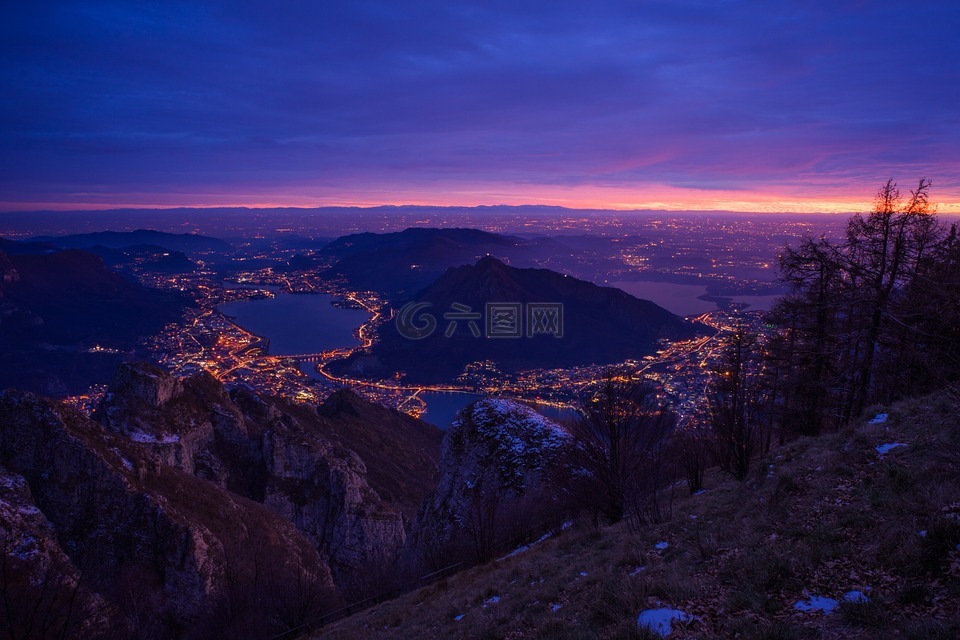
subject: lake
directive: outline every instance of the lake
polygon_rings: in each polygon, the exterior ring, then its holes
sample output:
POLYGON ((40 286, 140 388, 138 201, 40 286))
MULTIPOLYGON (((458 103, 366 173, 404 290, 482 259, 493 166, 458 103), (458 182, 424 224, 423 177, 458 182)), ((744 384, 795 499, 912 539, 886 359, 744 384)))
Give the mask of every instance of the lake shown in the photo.
POLYGON ((360 344, 353 332, 371 318, 367 311, 356 309, 346 309, 333 306, 334 296, 327 294, 279 294, 274 297, 227 302, 218 306, 218 310, 246 330, 269 340, 269 354, 280 356, 316 353, 335 348, 355 346, 360 344))
POLYGON ((472 402, 484 396, 468 392, 449 392, 425 391, 420 393, 418 397, 426 403, 427 411, 422 417, 423 420, 443 429, 447 429, 458 411, 472 402))
MULTIPOLYGON (((681 316, 696 315, 717 310, 718 306, 713 302, 699 299, 699 296, 707 294, 707 289, 705 285, 678 284, 648 281, 618 281, 609 284, 638 298, 651 301, 673 313, 681 316)), ((730 297, 733 302, 748 304, 747 311, 768 311, 780 295, 735 295, 730 297)))
MULTIPOLYGON (((427 404, 427 410, 421 419, 445 430, 449 427, 458 411, 472 402, 483 397, 482 395, 470 392, 449 392, 425 391, 418 395, 427 404)), ((528 402, 527 404, 548 418, 559 421, 575 417, 576 413, 571 409, 542 405, 537 406, 528 402)))

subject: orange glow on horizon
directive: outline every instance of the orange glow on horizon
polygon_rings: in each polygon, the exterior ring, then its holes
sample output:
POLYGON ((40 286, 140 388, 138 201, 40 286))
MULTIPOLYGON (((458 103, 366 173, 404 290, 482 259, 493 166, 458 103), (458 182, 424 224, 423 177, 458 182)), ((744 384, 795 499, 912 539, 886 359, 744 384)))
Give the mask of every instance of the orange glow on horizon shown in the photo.
MULTIPOLYGON (((872 210, 872 195, 876 187, 861 190, 855 195, 829 195, 810 197, 794 194, 725 190, 706 190, 671 187, 650 188, 539 186, 479 188, 471 185, 428 190, 402 186, 395 188, 362 188, 311 195, 200 193, 131 193, 110 195, 82 194, 52 202, 0 202, 0 211, 144 209, 201 208, 249 208, 254 209, 287 208, 407 206, 454 207, 538 205, 580 209, 621 211, 640 210, 753 212, 760 213, 850 213, 872 210)), ((939 214, 960 214, 960 190, 937 193, 934 182, 934 198, 939 214)), ((317 194, 316 188, 293 188, 291 192, 317 194)), ((908 187, 902 182, 901 189, 906 193, 908 187)))

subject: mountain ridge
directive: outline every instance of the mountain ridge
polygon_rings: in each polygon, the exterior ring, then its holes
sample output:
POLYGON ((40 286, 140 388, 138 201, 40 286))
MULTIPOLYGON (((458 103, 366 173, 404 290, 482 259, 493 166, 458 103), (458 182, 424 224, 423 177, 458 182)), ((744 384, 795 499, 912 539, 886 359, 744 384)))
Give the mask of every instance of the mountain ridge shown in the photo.
MULTIPOLYGON (((437 323, 436 331, 422 339, 412 340, 402 336, 395 323, 380 330, 380 340, 367 352, 333 364, 332 371, 353 374, 405 372, 411 382, 443 382, 455 378, 469 362, 492 360, 507 372, 538 368, 555 368, 591 364, 610 364, 652 353, 659 339, 685 339, 693 337, 705 328, 685 321, 652 302, 638 299, 618 289, 600 286, 546 269, 512 267, 491 256, 485 256, 472 265, 450 268, 432 284, 414 297, 415 302, 429 305, 437 323), (450 337, 444 336, 449 325, 441 316, 459 304, 483 316, 486 303, 519 303, 522 312, 530 302, 561 304, 562 308, 562 338, 551 335, 522 335, 514 339, 486 338, 483 317, 474 321, 481 337, 471 335, 468 321, 461 320, 450 337)), ((518 317, 522 334, 527 331, 528 318, 518 317)))

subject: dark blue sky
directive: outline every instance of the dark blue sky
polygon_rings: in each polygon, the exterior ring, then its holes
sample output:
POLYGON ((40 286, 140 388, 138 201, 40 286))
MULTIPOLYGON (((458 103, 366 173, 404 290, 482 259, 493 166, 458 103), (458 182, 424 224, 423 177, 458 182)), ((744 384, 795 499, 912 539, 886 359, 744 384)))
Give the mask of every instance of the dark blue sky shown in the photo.
POLYGON ((881 181, 892 176, 906 186, 926 174, 944 211, 960 207, 960 10, 954 2, 565 2, 273 2, 225 1, 199 2, 9 2, 0 31, 3 58, 0 106, 0 207, 7 209, 120 205, 326 204, 535 202, 591 206, 810 210, 853 207, 869 199, 881 181))

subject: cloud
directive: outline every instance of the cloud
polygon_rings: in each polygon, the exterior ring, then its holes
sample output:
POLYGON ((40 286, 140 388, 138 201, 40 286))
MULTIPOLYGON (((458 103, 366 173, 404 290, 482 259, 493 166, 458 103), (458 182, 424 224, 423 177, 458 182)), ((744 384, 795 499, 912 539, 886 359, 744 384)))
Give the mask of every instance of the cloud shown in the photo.
POLYGON ((46 200, 78 192, 244 192, 250 184, 264 194, 308 195, 311 186, 367 191, 400 182, 412 193, 474 183, 479 188, 542 185, 545 199, 557 186, 722 185, 731 190, 863 190, 888 175, 957 174, 960 131, 960 48, 955 37, 959 13, 946 3, 726 2, 384 2, 342 3, 174 2, 94 2, 22 3, 12 8, 0 31, 5 63, 1 71, 0 200, 46 200))

